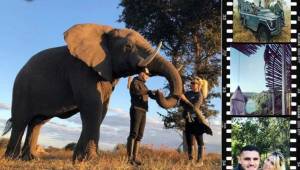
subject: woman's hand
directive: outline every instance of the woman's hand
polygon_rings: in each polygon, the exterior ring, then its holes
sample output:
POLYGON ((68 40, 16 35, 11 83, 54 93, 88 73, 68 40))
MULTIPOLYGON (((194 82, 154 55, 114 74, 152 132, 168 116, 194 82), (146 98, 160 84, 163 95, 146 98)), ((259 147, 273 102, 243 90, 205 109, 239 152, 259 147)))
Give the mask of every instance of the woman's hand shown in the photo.
POLYGON ((183 93, 180 97, 183 101, 187 101, 188 100, 184 94, 183 93))

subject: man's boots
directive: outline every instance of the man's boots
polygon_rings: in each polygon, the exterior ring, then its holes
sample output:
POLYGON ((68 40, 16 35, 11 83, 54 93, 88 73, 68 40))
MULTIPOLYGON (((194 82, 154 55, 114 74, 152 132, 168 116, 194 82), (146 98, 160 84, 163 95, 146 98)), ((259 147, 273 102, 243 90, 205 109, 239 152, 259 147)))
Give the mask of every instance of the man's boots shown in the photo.
POLYGON ((134 159, 132 158, 134 158, 133 155, 134 145, 135 141, 134 143, 135 140, 131 138, 128 138, 127 141, 127 148, 128 162, 129 163, 133 165, 135 165, 134 159))
POLYGON ((134 161, 136 165, 140 165, 143 163, 141 161, 137 159, 137 155, 139 151, 140 143, 140 141, 137 141, 135 140, 133 152, 133 161, 134 161))

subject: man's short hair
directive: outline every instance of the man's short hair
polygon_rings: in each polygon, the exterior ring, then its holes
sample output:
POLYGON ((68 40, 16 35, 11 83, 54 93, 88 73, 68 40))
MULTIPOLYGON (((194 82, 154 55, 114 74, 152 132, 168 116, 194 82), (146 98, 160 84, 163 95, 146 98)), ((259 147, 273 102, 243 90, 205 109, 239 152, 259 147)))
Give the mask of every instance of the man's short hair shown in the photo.
POLYGON ((150 74, 149 69, 147 67, 143 67, 140 71, 140 74, 142 72, 148 75, 149 77, 150 74))
POLYGON ((260 155, 260 151, 259 148, 253 145, 247 145, 243 147, 240 151, 239 156, 242 152, 247 151, 255 151, 259 153, 260 155))

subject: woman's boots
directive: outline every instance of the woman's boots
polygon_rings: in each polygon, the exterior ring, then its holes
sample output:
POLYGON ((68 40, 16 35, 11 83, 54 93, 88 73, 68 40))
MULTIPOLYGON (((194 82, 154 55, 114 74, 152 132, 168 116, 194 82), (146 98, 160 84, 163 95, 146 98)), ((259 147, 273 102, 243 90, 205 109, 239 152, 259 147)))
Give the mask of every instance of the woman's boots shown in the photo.
POLYGON ((203 166, 203 154, 204 146, 202 145, 198 145, 198 154, 197 159, 196 166, 203 166))
POLYGON ((193 157, 193 146, 189 148, 188 149, 188 159, 196 166, 198 167, 203 166, 203 154, 204 146, 202 145, 198 145, 198 149, 197 160, 195 163, 196 164, 194 164, 193 157))

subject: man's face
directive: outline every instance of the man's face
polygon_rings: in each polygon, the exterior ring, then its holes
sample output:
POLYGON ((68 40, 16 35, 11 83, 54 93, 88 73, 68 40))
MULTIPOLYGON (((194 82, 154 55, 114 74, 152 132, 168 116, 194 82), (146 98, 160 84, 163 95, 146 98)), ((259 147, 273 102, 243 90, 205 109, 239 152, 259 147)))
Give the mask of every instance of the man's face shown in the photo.
POLYGON ((244 170, 257 170, 259 166, 260 158, 259 153, 256 151, 243 151, 238 158, 238 161, 240 165, 241 165, 244 170))
POLYGON ((147 73, 143 72, 142 72, 138 75, 145 81, 147 81, 149 79, 149 75, 147 73))

